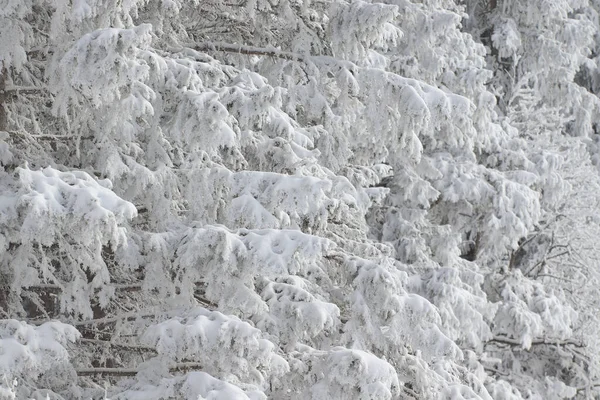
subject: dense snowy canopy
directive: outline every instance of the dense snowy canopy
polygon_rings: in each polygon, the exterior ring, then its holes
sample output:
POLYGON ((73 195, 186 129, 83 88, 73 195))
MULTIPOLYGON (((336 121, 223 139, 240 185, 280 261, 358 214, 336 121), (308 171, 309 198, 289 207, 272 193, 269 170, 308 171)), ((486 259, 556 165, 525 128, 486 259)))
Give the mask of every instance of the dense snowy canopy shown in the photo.
POLYGON ((0 399, 358 399, 537 400, 600 399, 600 134, 600 0, 0 0, 0 399))

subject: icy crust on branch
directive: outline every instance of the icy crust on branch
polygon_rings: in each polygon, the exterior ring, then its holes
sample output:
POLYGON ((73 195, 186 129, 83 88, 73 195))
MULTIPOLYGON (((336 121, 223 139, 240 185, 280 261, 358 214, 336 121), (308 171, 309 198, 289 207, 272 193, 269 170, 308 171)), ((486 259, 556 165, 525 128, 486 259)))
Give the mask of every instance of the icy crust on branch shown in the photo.
POLYGON ((289 373, 289 366, 286 360, 277 354, 275 345, 264 337, 262 332, 248 323, 237 318, 202 308, 195 308, 181 316, 150 326, 141 337, 142 342, 156 348, 158 356, 142 364, 135 380, 121 384, 125 390, 113 397, 120 399, 167 398, 180 398, 182 394, 194 397, 201 396, 211 399, 266 399, 265 391, 289 373), (177 376, 172 371, 185 371, 190 360, 194 361, 191 369, 202 369, 202 372, 191 372, 177 376))
POLYGON ((326 352, 321 352, 316 356, 324 359, 315 370, 311 371, 312 378, 317 380, 305 394, 310 394, 311 399, 346 398, 354 398, 363 400, 392 399, 400 394, 400 384, 395 369, 386 361, 364 351, 347 349, 338 347, 326 352))
MULTIPOLYGON (((485 47, 469 34, 465 32, 465 24, 468 28, 477 16, 471 15, 466 18, 465 2, 459 5, 454 2, 430 2, 426 4, 392 0, 388 3, 395 4, 399 7, 399 16, 395 22, 403 32, 410 32, 397 41, 396 46, 384 53, 388 59, 387 69, 391 72, 409 78, 413 78, 442 89, 446 92, 461 95, 470 99, 475 106, 474 111, 468 115, 474 128, 471 140, 474 145, 474 154, 480 163, 490 166, 490 161, 499 160, 512 160, 514 166, 521 168, 528 158, 522 152, 523 143, 515 143, 517 133, 498 113, 495 94, 491 92, 488 84, 493 72, 484 68, 487 64, 485 47), (492 156, 487 160, 488 155, 492 156)), ((492 164, 492 168, 499 168, 497 164, 492 164)))
MULTIPOLYGON (((178 399, 182 396, 191 399, 222 400, 264 400, 268 398, 258 389, 249 388, 245 390, 228 382, 218 379, 205 372, 195 371, 179 376, 159 376, 159 379, 155 378, 142 378, 130 387, 111 396, 111 399, 118 400, 174 399, 178 399)), ((152 365, 151 361, 147 365, 152 365)))
POLYGON ((325 239, 290 230, 241 230, 232 232, 222 227, 206 226, 198 229, 189 229, 170 239, 177 245, 175 254, 159 254, 161 247, 149 250, 150 259, 161 259, 145 271, 144 287, 151 289, 156 287, 166 291, 165 282, 170 268, 178 273, 170 291, 192 298, 198 283, 204 285, 204 298, 218 305, 221 310, 249 318, 261 329, 286 343, 298 340, 312 342, 332 333, 339 324, 339 308, 328 301, 327 291, 331 286, 330 279, 321 259, 327 250, 334 247, 333 243, 325 239), (173 265, 169 260, 174 257, 173 265))
POLYGON ((66 105, 69 100, 76 105, 78 101, 76 97, 80 96, 89 101, 92 107, 96 108, 103 104, 111 103, 128 95, 123 90, 131 88, 131 82, 143 81, 148 73, 148 67, 142 64, 136 63, 133 58, 139 50, 149 45, 151 38, 150 34, 151 26, 147 24, 131 29, 122 29, 110 28, 97 30, 82 37, 62 58, 56 73, 60 81, 68 84, 73 88, 68 92, 63 85, 58 93, 67 99, 58 99, 57 104, 65 103, 59 112, 66 113, 66 105), (100 84, 103 90, 99 91, 94 90, 95 84, 100 84))
MULTIPOLYGON (((368 250, 377 262, 339 253, 331 241, 296 231, 250 230, 229 231, 222 227, 204 226, 167 239, 177 243, 177 253, 162 255, 163 261, 155 262, 156 267, 164 265, 172 256, 175 261, 171 268, 177 272, 172 292, 191 297, 197 286, 194 282, 202 282, 204 300, 217 304, 220 310, 246 317, 274 343, 289 352, 298 346, 310 345, 321 350, 337 343, 347 343, 350 347, 373 353, 394 362, 405 363, 407 347, 416 351, 427 360, 454 359, 458 362, 463 357, 460 349, 438 327, 442 322, 437 309, 423 297, 407 292, 403 287, 407 282, 407 275, 397 269, 393 260, 382 258, 380 251, 368 250), (332 262, 328 259, 339 259, 342 263, 332 262)), ((161 281, 163 291, 166 271, 146 269, 146 286, 150 291, 161 281)), ((408 381, 438 374, 424 363, 420 371, 406 372, 408 381)), ((304 368, 323 368, 312 362, 304 368)), ((439 376, 440 391, 447 384, 439 376)), ((150 253, 149 259, 157 259, 157 253, 150 253)), ((172 247, 160 245, 157 250, 172 247)), ((180 336, 173 333, 173 340, 180 336)))
POLYGON ((50 167, 39 170, 16 168, 14 177, 4 175, 3 182, 8 194, 2 196, 1 243, 4 252, 0 266, 0 272, 14 290, 8 295, 10 308, 20 313, 25 313, 18 300, 19 295, 30 297, 32 302, 39 306, 41 301, 35 293, 26 288, 42 284, 53 284, 60 288, 60 309, 63 313, 92 317, 90 301, 95 298, 102 306, 106 305, 112 295, 111 283, 111 273, 101 257, 103 247, 115 250, 127 244, 126 234, 122 224, 136 216, 136 209, 132 204, 121 199, 110 190, 111 184, 109 180, 98 181, 83 171, 62 172, 50 167))
POLYGON ((355 1, 351 3, 339 2, 333 3, 329 25, 331 30, 332 38, 332 50, 335 57, 341 58, 351 61, 361 61, 368 58, 371 48, 384 48, 389 44, 395 44, 396 40, 404 35, 402 31, 392 23, 398 14, 398 8, 392 5, 371 3, 362 1, 355 1))
POLYGON ((551 293, 546 293, 542 285, 524 277, 521 271, 517 270, 508 277, 503 278, 498 286, 501 290, 500 294, 502 302, 494 320, 494 328, 495 334, 514 339, 525 349, 529 349, 535 339, 543 337, 550 342, 554 340, 564 340, 573 336, 573 327, 577 319, 577 314, 573 308, 566 304, 565 299, 551 293))
POLYGON ((430 2, 424 4, 398 0, 392 0, 388 3, 397 4, 399 11, 399 17, 397 23, 403 32, 411 32, 398 41, 395 51, 389 52, 391 69, 403 76, 419 79, 433 85, 443 85, 459 92, 471 89, 475 87, 474 83, 483 83, 489 76, 489 71, 485 70, 485 49, 480 43, 476 43, 469 35, 460 30, 461 20, 464 16, 464 10, 453 2, 447 2, 443 5, 430 2))
POLYGON ((597 97, 593 95, 593 80, 595 65, 595 41, 598 13, 597 6, 588 1, 559 0, 550 2, 538 1, 526 2, 510 1, 495 9, 481 21, 489 30, 495 76, 492 83, 503 92, 502 107, 513 125, 530 134, 564 131, 576 136, 587 137, 594 134, 594 125, 598 121, 600 106, 597 97), (539 13, 537 7, 547 7, 547 12, 539 13), (553 69, 546 66, 550 59, 555 65, 553 69), (505 67, 497 68, 501 64, 505 67))
POLYGON ((50 167, 37 171, 26 168, 16 168, 21 188, 16 206, 21 207, 28 211, 24 215, 24 220, 21 232, 26 240, 41 240, 42 244, 48 246, 57 240, 57 234, 47 230, 56 218, 69 225, 58 229, 72 232, 82 238, 88 236, 90 241, 95 235, 85 235, 81 226, 75 231, 82 218, 86 223, 86 229, 94 233, 99 232, 101 236, 108 238, 116 247, 122 240, 123 231, 118 226, 125 221, 136 216, 137 212, 133 205, 120 198, 112 192, 112 185, 109 180, 98 181, 82 171, 61 172, 50 167))
MULTIPOLYGON (((150 56, 146 53, 144 39, 135 39, 136 35, 147 35, 138 30, 110 30, 103 34, 112 41, 93 42, 93 46, 100 46, 99 55, 115 53, 116 37, 126 40, 130 47, 117 51, 115 57, 127 55, 142 73, 134 81, 143 83, 148 95, 141 95, 135 109, 151 123, 152 115, 159 111, 173 116, 157 136, 144 138, 147 134, 139 123, 132 124, 123 132, 131 132, 125 137, 95 137, 107 145, 114 141, 114 149, 108 157, 98 157, 98 167, 122 187, 120 194, 146 204, 149 209, 161 209, 180 206, 170 200, 178 191, 197 192, 194 169, 207 157, 234 170, 250 167, 286 173, 314 173, 320 169, 314 162, 318 160, 334 167, 344 162, 338 155, 345 154, 362 164, 375 153, 380 161, 391 159, 400 168, 405 167, 407 159, 417 163, 425 153, 441 148, 453 149, 472 148, 475 134, 469 118, 473 113, 474 105, 465 98, 444 92, 420 82, 372 68, 360 68, 354 64, 325 57, 306 57, 309 65, 320 65, 333 72, 340 90, 332 90, 334 97, 306 102, 310 84, 287 89, 266 84, 265 79, 257 74, 220 65, 204 55, 188 50, 180 53, 181 59, 150 56), (324 127, 331 131, 341 129, 347 132, 345 143, 352 143, 352 149, 336 148, 336 162, 329 153, 336 144, 329 142, 331 134, 316 127, 301 128, 290 116, 310 122, 300 115, 312 108, 315 117, 326 117, 324 127), (186 179, 193 183, 184 190, 178 178, 160 168, 153 171, 142 165, 143 155, 154 165, 193 167, 186 179), (170 188, 164 199, 138 198, 148 188, 162 184, 170 188), (381 95, 398 100, 396 107, 382 108, 367 100, 381 95), (354 114, 346 108, 358 101, 374 108, 361 111, 365 118, 350 119, 354 114), (155 99, 155 93, 166 91, 171 92, 178 101, 155 99), (373 143, 365 132, 386 134, 387 138, 373 143), (142 135, 140 146, 129 144, 132 135, 142 135), (132 168, 136 171, 137 179, 125 175, 132 168), (206 151, 206 156, 199 156, 195 149, 206 151), (144 75, 150 69, 157 75, 144 75), (157 152, 161 146, 169 151, 157 152), (344 98, 351 102, 344 107, 344 98), (190 55, 198 60, 190 62, 190 55)), ((239 221, 243 226, 264 221, 266 227, 274 227, 279 219, 279 226, 300 226, 298 222, 286 225, 288 214, 273 218, 259 209, 251 197, 241 195, 233 204, 245 215, 248 210, 249 221, 239 221)), ((317 172, 323 178, 334 179, 330 173, 317 172)), ((115 94, 122 90, 117 82, 115 94)), ((97 118, 108 113, 104 110, 97 118)), ((476 158, 472 152, 467 157, 476 158)))
POLYGON ((433 186, 440 194, 439 200, 444 201, 432 209, 430 214, 434 220, 451 224, 457 232, 463 232, 472 235, 466 240, 474 240, 477 232, 477 246, 487 249, 488 258, 502 253, 508 248, 516 249, 518 240, 526 235, 533 228, 542 215, 539 193, 535 189, 540 180, 539 176, 531 172, 520 170, 500 172, 459 160, 451 160, 448 154, 441 153, 431 163, 440 174, 441 178, 433 182, 433 186), (478 215, 477 219, 472 217, 478 215))
POLYGON ((22 20, 32 12, 32 1, 2 0, 0 4, 0 71, 14 68, 20 72, 27 60, 26 52, 34 40, 31 26, 22 20))
POLYGON ((319 299, 327 297, 312 294, 311 292, 321 292, 322 288, 316 288, 316 283, 302 277, 290 276, 271 279, 265 278, 260 283, 261 295, 269 309, 269 315, 263 317, 257 321, 257 325, 278 338, 277 342, 288 346, 297 342, 317 345, 321 341, 329 341, 328 337, 331 337, 340 326, 340 311, 338 305, 319 299))
POLYGON ((163 322, 149 328, 142 338, 142 341, 155 346, 159 354, 175 361, 179 361, 192 359, 202 364, 203 370, 215 376, 225 377, 235 383, 242 383, 256 385, 265 389, 266 376, 280 376, 288 372, 289 368, 286 361, 275 353, 275 346, 267 340, 263 339, 260 331, 249 324, 234 317, 198 308, 184 316, 163 322))
POLYGON ((352 290, 348 295, 348 308, 349 318, 344 327, 345 340, 362 349, 386 356, 391 360, 401 357, 406 348, 417 350, 428 360, 439 357, 454 359, 463 358, 459 348, 439 330, 438 326, 441 322, 437 309, 423 297, 405 291, 407 276, 404 272, 396 270, 393 263, 388 262, 381 265, 371 261, 349 258, 346 267, 354 277, 351 286, 352 290))
POLYGON ((290 372, 281 378, 272 388, 272 396, 277 398, 310 399, 345 398, 370 399, 392 399, 401 395, 402 382, 400 382, 392 364, 382 358, 377 357, 368 352, 336 346, 326 350, 317 350, 308 346, 298 344, 294 348, 290 348, 286 354, 289 360, 290 372))
POLYGON ((190 193, 202 193, 203 201, 190 204, 190 219, 207 223, 221 222, 230 227, 293 229, 298 229, 308 233, 321 233, 331 228, 331 224, 340 223, 350 216, 355 218, 351 228, 356 229, 356 236, 364 236, 359 232, 362 227, 360 215, 366 211, 371 202, 368 196, 363 190, 357 189, 344 178, 323 173, 318 176, 288 175, 269 172, 245 171, 234 173, 222 167, 216 166, 212 168, 204 168, 190 173, 190 181, 186 189, 190 193))
POLYGON ((74 342, 80 337, 80 333, 72 326, 58 322, 47 322, 39 326, 34 326, 12 319, 1 319, 0 324, 0 394, 6 399, 33 398, 44 395, 45 390, 60 389, 64 390, 73 384, 69 381, 74 377, 75 373, 69 359, 69 353, 66 347, 68 343, 74 342))
POLYGON ((432 149, 443 146, 451 148, 464 146, 471 147, 475 133, 469 117, 474 112, 474 105, 467 98, 445 92, 419 81, 405 78, 378 68, 362 67, 352 63, 323 57, 306 57, 307 68, 316 75, 314 81, 288 89, 283 104, 284 109, 299 120, 312 125, 317 120, 324 120, 324 127, 328 132, 339 131, 347 140, 335 144, 330 134, 320 134, 315 142, 321 153, 318 160, 336 170, 347 161, 344 157, 357 164, 379 163, 385 160, 396 163, 398 159, 404 158, 418 162, 423 152, 424 143, 431 143, 432 149), (332 87, 326 97, 313 91, 317 80, 332 87), (379 103, 370 99, 386 98, 386 107, 381 107, 379 103), (308 97, 314 100, 309 104, 298 104, 300 100, 308 97), (372 140, 376 134, 381 140, 372 140))
POLYGON ((485 342, 493 337, 489 324, 495 314, 496 308, 489 305, 485 293, 481 288, 484 278, 481 274, 463 267, 453 268, 443 267, 425 272, 419 279, 415 277, 410 283, 409 287, 417 293, 428 299, 437 306, 446 335, 464 348, 482 349, 485 342))
POLYGON ((383 203, 371 209, 373 228, 380 238, 394 245, 398 259, 407 263, 423 262, 431 258, 442 264, 452 263, 457 256, 467 254, 485 261, 504 253, 508 249, 516 249, 519 240, 533 228, 541 216, 540 195, 532 188, 537 181, 536 175, 523 171, 515 171, 511 173, 502 173, 458 159, 453 159, 448 153, 425 159, 416 167, 399 170, 386 184, 391 189, 383 203), (487 252, 480 252, 484 247, 487 252))

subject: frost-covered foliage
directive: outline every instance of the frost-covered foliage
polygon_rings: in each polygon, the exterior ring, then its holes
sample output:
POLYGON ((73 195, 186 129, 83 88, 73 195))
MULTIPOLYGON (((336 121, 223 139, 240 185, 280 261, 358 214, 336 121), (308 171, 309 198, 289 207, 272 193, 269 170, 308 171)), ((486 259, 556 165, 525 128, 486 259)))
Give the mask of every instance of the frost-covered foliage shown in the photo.
POLYGON ((76 374, 70 362, 66 344, 77 340, 81 334, 73 327, 59 322, 46 322, 39 326, 34 326, 12 319, 3 319, 0 323, 0 375, 2 379, 0 383, 0 393, 3 399, 38 398, 46 397, 53 391, 61 392, 72 388, 76 374))
POLYGON ((597 13, 594 3, 587 1, 554 0, 550 1, 510 1, 494 2, 495 7, 485 10, 473 2, 475 34, 490 45, 490 61, 494 67, 496 92, 502 109, 512 124, 529 136, 561 131, 578 136, 591 136, 598 119, 598 100, 580 85, 582 78, 576 75, 596 68, 593 60, 589 58, 594 50, 594 38, 597 33, 597 13))
POLYGON ((599 326, 594 311, 599 299, 592 288, 598 277, 594 247, 598 178, 593 167, 597 112, 595 62, 597 15, 595 4, 557 0, 549 2, 361 1, 175 1, 141 0, 22 1, 0 0, 0 319, 0 398, 214 399, 549 399, 598 397, 600 342, 591 336, 599 326))

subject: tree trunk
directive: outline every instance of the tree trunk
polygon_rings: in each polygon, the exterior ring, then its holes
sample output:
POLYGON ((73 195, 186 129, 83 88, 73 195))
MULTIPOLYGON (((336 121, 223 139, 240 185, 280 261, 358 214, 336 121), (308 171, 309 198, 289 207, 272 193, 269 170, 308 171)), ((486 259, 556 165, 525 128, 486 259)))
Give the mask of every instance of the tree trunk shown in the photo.
POLYGON ((0 71, 0 131, 6 131, 8 127, 8 118, 6 108, 6 103, 9 97, 6 91, 6 81, 8 73, 6 69, 2 68, 0 71))

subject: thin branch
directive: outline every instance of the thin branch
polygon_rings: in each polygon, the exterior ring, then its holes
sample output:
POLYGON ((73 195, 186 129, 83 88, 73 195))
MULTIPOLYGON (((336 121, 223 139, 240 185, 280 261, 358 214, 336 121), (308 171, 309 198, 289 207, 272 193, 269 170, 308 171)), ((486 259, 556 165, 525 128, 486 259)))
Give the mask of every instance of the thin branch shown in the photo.
POLYGON ((156 353, 156 349, 146 346, 137 345, 120 343, 104 340, 96 339, 80 338, 78 342, 85 343, 96 344, 109 347, 114 347, 129 350, 148 352, 156 353))
POLYGON ((86 376, 103 375, 120 376, 124 377, 129 376, 133 376, 137 375, 138 371, 137 369, 119 368, 89 368, 85 369, 80 369, 76 370, 78 377, 86 376))
POLYGON ((3 89, 2 91, 1 89, 0 94, 5 93, 27 94, 43 92, 47 92, 49 90, 48 89, 44 87, 28 86, 8 86, 3 89))
POLYGON ((569 248, 570 246, 570 244, 557 244, 552 246, 549 248, 549 252, 550 251, 556 248, 569 248))
MULTIPOLYGON (((584 347, 583 343, 571 339, 563 340, 541 339, 535 339, 531 341, 531 345, 572 345, 578 347, 584 347)), ((488 342, 494 342, 511 345, 512 346, 522 346, 523 344, 522 342, 516 339, 511 338, 502 336, 497 336, 492 339, 488 342)))
MULTIPOLYGON (((337 59, 333 57, 325 55, 318 55, 304 54, 285 51, 273 48, 258 47, 227 43, 217 42, 201 42, 197 43, 193 43, 183 46, 178 45, 167 50, 171 52, 183 51, 187 49, 198 52, 205 53, 212 51, 248 55, 253 55, 271 57, 300 62, 308 66, 316 67, 316 63, 325 66, 334 66, 338 68, 345 68, 353 71, 360 68, 357 65, 349 61, 337 59)), ((310 72, 305 70, 306 78, 310 76, 310 72)))
MULTIPOLYGON (((523 275, 527 276, 531 276, 530 274, 537 270, 539 266, 544 266, 546 265, 546 261, 566 255, 572 253, 568 250, 567 250, 560 253, 550 256, 546 257, 536 264, 523 275)), ((535 274, 534 278, 537 278, 543 269, 540 269, 537 274, 535 274)))
POLYGON ((578 393, 599 387, 600 387, 600 382, 596 382, 591 384, 584 386, 586 387, 577 388, 577 393, 578 393))
MULTIPOLYGON (((121 291, 132 292, 141 291, 143 285, 133 283, 135 284, 113 284, 110 286, 116 290, 121 291)), ((25 289, 39 290, 54 291, 61 291, 64 289, 60 285, 54 284, 39 284, 35 285, 31 285, 24 288, 25 289)))
POLYGON ((130 321, 135 320, 139 318, 144 318, 155 317, 161 315, 166 315, 169 313, 163 312, 150 312, 142 313, 144 312, 132 311, 134 312, 125 313, 114 317, 110 317, 80 321, 67 322, 74 326, 99 325, 114 323, 123 320, 130 321))
POLYGON ((41 35, 47 38, 50 38, 50 34, 47 33, 34 26, 32 26, 33 29, 41 35))
MULTIPOLYGON (((79 377, 84 376, 102 375, 119 376, 135 376, 139 372, 137 369, 129 368, 87 368, 75 370, 79 377)), ((197 370, 202 368, 202 364, 193 362, 182 362, 184 363, 179 363, 168 369, 172 373, 177 372, 185 372, 191 370, 197 370)))
POLYGON ((177 364, 169 369, 170 372, 183 372, 191 370, 195 370, 203 368, 201 363, 193 362, 182 362, 177 364))
POLYGON ((549 260, 560 257, 564 255, 571 253, 569 250, 565 250, 565 251, 547 257, 545 260, 549 260))
POLYGON ((484 370, 488 371, 500 376, 507 377, 509 376, 509 374, 501 371, 492 367, 484 366, 484 370))
POLYGON ((578 283, 573 280, 566 278, 561 277, 550 274, 539 274, 535 276, 537 277, 536 278, 542 277, 546 277, 555 279, 560 280, 571 283, 578 283))
POLYGON ((8 131, 6 132, 10 135, 17 136, 26 137, 43 140, 67 140, 75 138, 73 137, 75 136, 69 135, 49 135, 31 134, 27 133, 29 132, 19 131, 8 131))
POLYGON ((196 295, 195 293, 194 297, 201 305, 205 306, 212 311, 218 309, 218 305, 199 295, 196 295))
POLYGON ((202 52, 213 51, 233 53, 248 55, 258 55, 279 58, 288 60, 305 62, 307 57, 297 53, 283 51, 273 48, 272 49, 266 48, 215 42, 211 43, 203 42, 205 43, 201 43, 191 44, 186 46, 196 51, 202 52))
MULTIPOLYGON (((77 321, 62 319, 51 319, 65 324, 69 324, 76 327, 81 327, 91 325, 102 325, 114 323, 121 321, 132 321, 141 318, 148 318, 169 315, 169 312, 150 312, 132 311, 115 316, 81 321, 77 321)), ((29 324, 36 325, 38 326, 50 321, 50 319, 26 319, 25 321, 29 324)))
POLYGON ((402 390, 409 396, 415 399, 419 399, 420 398, 419 394, 418 394, 413 390, 405 386, 402 386, 402 390))
MULTIPOLYGON (((142 284, 133 283, 129 284, 112 284, 111 287, 118 291, 129 292, 137 292, 142 291, 142 284)), ((48 291, 59 292, 64 289, 59 285, 53 284, 39 284, 37 285, 30 285, 24 289, 38 290, 42 291, 43 290, 48 291)), ((213 309, 217 309, 218 305, 214 303, 202 296, 198 293, 194 293, 194 298, 200 303, 208 307, 213 309)), ((197 290, 201 283, 196 283, 197 290)))

